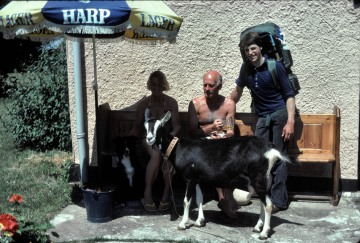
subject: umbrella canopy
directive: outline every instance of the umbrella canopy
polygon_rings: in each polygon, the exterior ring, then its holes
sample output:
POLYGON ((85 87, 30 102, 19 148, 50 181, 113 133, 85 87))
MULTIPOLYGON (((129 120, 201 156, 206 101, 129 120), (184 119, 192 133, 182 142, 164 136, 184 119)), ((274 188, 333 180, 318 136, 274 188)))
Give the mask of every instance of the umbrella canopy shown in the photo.
POLYGON ((135 40, 141 42, 167 42, 174 43, 183 20, 182 18, 178 16, 162 1, 127 1, 123 0, 105 1, 100 0, 58 1, 6 1, 0 4, 0 31, 5 39, 22 38, 28 38, 35 41, 47 41, 53 39, 70 36, 73 41, 75 95, 76 127, 80 165, 81 179, 83 183, 87 183, 87 174, 86 170, 88 163, 86 154, 84 122, 82 80, 82 70, 80 52, 80 42, 90 38, 94 41, 94 68, 95 78, 94 82, 95 96, 95 103, 97 109, 96 65, 95 38, 113 38, 129 40, 135 40))
POLYGON ((3 38, 10 39, 17 37, 29 38, 35 40, 46 40, 62 36, 66 34, 83 38, 90 37, 109 38, 121 36, 125 38, 143 40, 165 40, 173 43, 182 23, 182 18, 178 16, 162 1, 127 1, 123 0, 111 1, 83 1, 11 1, 2 5, 0 11, 0 30, 3 34, 3 38))

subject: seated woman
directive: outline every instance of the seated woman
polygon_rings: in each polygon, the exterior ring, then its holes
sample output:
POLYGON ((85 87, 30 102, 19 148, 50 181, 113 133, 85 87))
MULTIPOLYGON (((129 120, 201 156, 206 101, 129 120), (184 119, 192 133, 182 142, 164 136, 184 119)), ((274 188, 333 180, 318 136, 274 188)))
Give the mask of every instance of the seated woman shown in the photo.
POLYGON ((145 210, 152 212, 159 210, 162 211, 167 210, 171 207, 170 200, 170 186, 173 175, 170 171, 162 170, 164 168, 170 168, 170 166, 163 166, 164 163, 161 150, 154 148, 146 143, 145 139, 144 118, 145 110, 149 107, 153 119, 160 119, 167 111, 171 111, 171 120, 166 123, 164 127, 172 136, 177 136, 180 130, 180 125, 178 107, 177 101, 173 98, 163 93, 169 90, 169 84, 164 73, 160 71, 156 71, 151 73, 147 82, 147 89, 151 91, 151 95, 145 98, 139 102, 136 112, 136 121, 130 133, 130 136, 134 136, 141 137, 142 148, 147 152, 150 157, 150 159, 147 165, 145 175, 145 185, 144 198, 141 200, 145 210), (164 188, 161 200, 158 209, 155 205, 153 195, 153 186, 159 172, 161 169, 163 174, 164 184, 164 188))

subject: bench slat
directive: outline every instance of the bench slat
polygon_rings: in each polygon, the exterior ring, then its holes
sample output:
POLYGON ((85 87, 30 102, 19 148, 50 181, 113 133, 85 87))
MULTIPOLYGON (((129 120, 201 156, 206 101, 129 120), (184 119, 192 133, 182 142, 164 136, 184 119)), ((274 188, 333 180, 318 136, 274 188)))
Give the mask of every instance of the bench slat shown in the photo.
POLYGON ((297 157, 300 162, 305 162, 322 163, 331 163, 335 162, 335 156, 332 154, 312 154, 308 153, 306 154, 299 154, 297 157))

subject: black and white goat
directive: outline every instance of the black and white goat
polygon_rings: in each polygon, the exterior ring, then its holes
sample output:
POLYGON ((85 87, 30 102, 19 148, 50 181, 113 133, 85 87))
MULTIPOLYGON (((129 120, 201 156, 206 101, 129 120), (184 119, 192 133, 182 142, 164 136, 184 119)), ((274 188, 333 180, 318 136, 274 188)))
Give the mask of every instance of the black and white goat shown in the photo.
POLYGON ((130 151, 128 146, 128 142, 126 137, 122 138, 123 137, 116 137, 113 141, 115 146, 115 150, 116 156, 113 156, 113 163, 114 163, 118 164, 120 161, 124 168, 124 170, 128 179, 129 185, 131 188, 133 185, 133 183, 134 169, 131 163, 130 156, 130 151))
POLYGON ((260 232, 260 239, 267 239, 270 228, 270 221, 272 210, 272 203, 268 193, 271 183, 271 176, 270 172, 273 166, 278 159, 288 162, 293 162, 290 158, 276 150, 273 144, 265 140, 253 136, 212 140, 204 139, 187 139, 183 138, 170 141, 167 134, 163 134, 163 126, 171 116, 170 111, 160 120, 153 120, 145 119, 145 126, 147 130, 147 140, 148 144, 161 143, 163 148, 164 156, 172 162, 177 172, 181 173, 186 181, 187 185, 184 201, 184 212, 182 220, 178 226, 178 229, 185 230, 189 217, 189 213, 192 197, 196 190, 196 200, 198 207, 198 217, 194 225, 201 227, 205 225, 205 220, 203 210, 203 195, 201 189, 202 185, 224 188, 238 188, 245 184, 248 186, 249 194, 249 198, 256 193, 261 201, 261 207, 259 219, 253 230, 255 232, 260 232))

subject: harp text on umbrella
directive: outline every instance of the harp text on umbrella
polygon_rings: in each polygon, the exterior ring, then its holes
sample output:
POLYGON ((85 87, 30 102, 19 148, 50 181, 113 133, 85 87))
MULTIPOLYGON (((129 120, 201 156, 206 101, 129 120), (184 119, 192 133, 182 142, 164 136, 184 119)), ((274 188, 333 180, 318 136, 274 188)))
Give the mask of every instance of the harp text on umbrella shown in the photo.
POLYGON ((94 24, 103 24, 105 23, 105 19, 110 16, 110 10, 106 9, 98 9, 90 8, 88 9, 74 9, 62 10, 63 14, 63 24, 77 24, 81 23, 94 24))

